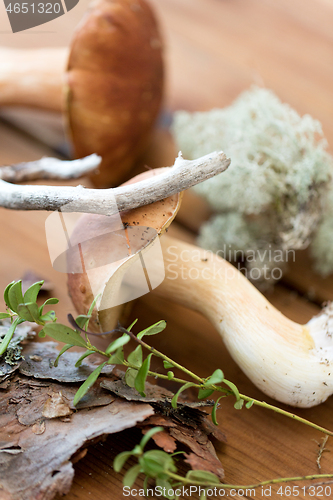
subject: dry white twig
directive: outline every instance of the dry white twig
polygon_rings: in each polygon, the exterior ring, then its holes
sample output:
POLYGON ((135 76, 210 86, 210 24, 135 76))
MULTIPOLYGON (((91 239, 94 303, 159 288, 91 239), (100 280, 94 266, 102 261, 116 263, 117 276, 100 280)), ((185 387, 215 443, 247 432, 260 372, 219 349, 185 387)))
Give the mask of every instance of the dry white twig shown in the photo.
POLYGON ((321 470, 321 459, 324 452, 327 452, 331 450, 325 448, 329 437, 327 434, 323 439, 322 437, 322 442, 321 444, 317 442, 319 449, 316 462, 317 464, 318 469, 321 470))
POLYGON ((29 185, 17 186, 0 179, 0 206, 10 209, 21 210, 42 210, 53 211, 61 209, 73 212, 95 213, 107 215, 149 204, 167 197, 191 187, 226 170, 229 165, 230 161, 223 152, 214 152, 195 160, 184 160, 180 152, 173 167, 161 169, 161 173, 148 179, 132 184, 110 189, 87 189, 82 186, 73 187, 69 186, 41 186, 29 185))
POLYGON ((93 154, 84 158, 70 161, 63 161, 55 158, 45 157, 39 160, 8 166, 4 166, 0 168, 0 179, 9 182, 14 183, 30 181, 40 179, 49 179, 62 180, 75 179, 86 175, 96 169, 101 164, 101 157, 95 154, 93 154))

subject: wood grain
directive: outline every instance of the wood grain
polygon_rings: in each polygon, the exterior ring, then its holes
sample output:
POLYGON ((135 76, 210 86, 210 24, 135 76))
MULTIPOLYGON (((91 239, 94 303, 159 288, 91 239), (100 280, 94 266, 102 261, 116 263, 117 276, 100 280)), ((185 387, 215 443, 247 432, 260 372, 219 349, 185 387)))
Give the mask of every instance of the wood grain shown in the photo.
POLYGON ((327 301, 333 301, 333 274, 324 278, 317 273, 316 272, 313 267, 313 262, 309 253, 309 251, 300 251, 295 253, 295 260, 289 267, 288 271, 283 279, 284 283, 288 284, 289 286, 294 287, 314 302, 321 304, 327 301))
POLYGON ((228 105, 244 90, 253 85, 262 85, 275 91, 279 97, 302 114, 309 113, 322 122, 327 139, 333 149, 333 126, 331 118, 333 109, 333 9, 329 2, 310 0, 279 0, 235 0, 231 1, 211 0, 151 0, 159 16, 166 38, 166 60, 169 68, 165 102, 173 109, 204 110, 228 105))
MULTIPOLYGON (((66 276, 53 270, 48 253, 44 227, 46 218, 51 214, 44 212, 22 212, 12 211, 0 208, 1 234, 0 257, 0 290, 4 290, 5 286, 13 280, 21 279, 26 271, 31 271, 54 284, 53 294, 58 297, 63 305, 58 314, 59 320, 65 322, 69 312, 73 312, 73 308, 67 293, 66 276)), ((48 148, 35 143, 19 133, 0 124, 0 164, 9 164, 36 160, 44 156, 49 156, 55 153, 48 148)), ((2 294, 0 299, 1 311, 4 305, 2 294)))

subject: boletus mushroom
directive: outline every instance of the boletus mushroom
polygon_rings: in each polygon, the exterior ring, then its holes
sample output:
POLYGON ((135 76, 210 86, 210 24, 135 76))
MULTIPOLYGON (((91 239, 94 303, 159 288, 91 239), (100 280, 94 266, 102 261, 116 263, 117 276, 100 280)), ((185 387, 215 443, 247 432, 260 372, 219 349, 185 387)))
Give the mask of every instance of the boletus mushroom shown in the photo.
MULTIPOLYGON (((217 255, 163 234, 159 239, 164 254, 165 279, 151 293, 155 294, 184 305, 205 315, 217 329, 232 357, 254 384, 267 395, 283 403, 301 407, 310 407, 325 401, 333 392, 333 305, 327 305, 320 314, 304 325, 297 324, 283 315, 232 265, 217 255)), ((94 319, 91 325, 95 332, 109 331, 114 328, 119 311, 114 308, 107 309, 107 305, 123 275, 127 275, 126 287, 131 285, 131 274, 123 262, 133 260, 133 255, 125 258, 120 265, 94 268, 93 289, 102 294, 98 303, 104 305, 100 312, 96 307, 94 319)), ((175 195, 160 202, 120 214, 127 228, 137 224, 155 228, 160 235, 178 211, 181 195, 175 195)), ((87 273, 68 275, 69 292, 79 313, 86 313, 94 298, 87 273)), ((78 222, 75 232, 76 238, 93 239, 96 234, 106 233, 110 228, 108 217, 90 214, 85 214, 78 222)), ((86 256, 87 263, 98 255, 101 263, 114 248, 100 244, 92 245, 86 256)), ((148 171, 133 179, 132 182, 154 174, 154 171, 148 171)), ((149 263, 151 276, 154 274, 154 260, 149 263)), ((145 241, 145 249, 156 240, 156 235, 150 243, 145 241)))
POLYGON ((98 172, 92 175, 93 183, 99 187, 117 185, 128 177, 128 172, 147 146, 153 126, 160 107, 163 90, 163 70, 162 41, 154 14, 146 0, 97 0, 92 2, 76 30, 69 49, 44 49, 28 50, 0 49, 0 105, 22 105, 64 112, 75 155, 77 159, 97 152, 103 160, 98 172))

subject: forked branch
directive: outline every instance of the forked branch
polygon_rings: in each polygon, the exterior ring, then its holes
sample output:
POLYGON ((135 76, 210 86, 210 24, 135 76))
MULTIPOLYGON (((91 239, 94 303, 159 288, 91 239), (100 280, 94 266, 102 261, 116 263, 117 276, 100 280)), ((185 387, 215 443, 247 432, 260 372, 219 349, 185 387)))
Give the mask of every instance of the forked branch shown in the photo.
POLYGON ((21 210, 42 210, 53 211, 65 208, 66 211, 77 212, 94 213, 108 215, 146 205, 163 199, 176 193, 187 189, 201 182, 222 172, 228 168, 230 161, 223 152, 215 152, 194 160, 184 160, 181 154, 176 158, 174 166, 161 169, 157 175, 136 183, 108 189, 88 189, 81 186, 74 187, 68 186, 43 186, 29 185, 17 186, 0 179, 0 206, 10 209, 21 210))

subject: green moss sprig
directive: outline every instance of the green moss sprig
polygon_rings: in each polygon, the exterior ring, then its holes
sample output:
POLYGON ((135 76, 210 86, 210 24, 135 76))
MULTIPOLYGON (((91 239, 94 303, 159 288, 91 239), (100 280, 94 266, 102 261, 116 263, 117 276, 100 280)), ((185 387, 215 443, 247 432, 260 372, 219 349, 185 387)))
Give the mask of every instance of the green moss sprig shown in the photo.
MULTIPOLYGON (((166 327, 166 322, 162 320, 154 324, 135 335, 132 331, 137 319, 126 329, 120 325, 110 333, 119 334, 117 338, 113 339, 104 351, 93 346, 88 336, 88 326, 97 298, 94 301, 86 315, 80 315, 74 319, 70 314, 69 321, 72 327, 57 322, 55 311, 51 310, 45 313, 45 306, 57 304, 59 299, 53 298, 48 299, 40 306, 36 303, 43 281, 34 284, 23 294, 21 281, 9 283, 5 290, 4 299, 7 307, 6 312, 0 314, 0 319, 10 319, 11 323, 7 332, 0 342, 0 356, 5 354, 12 339, 17 326, 27 320, 43 327, 38 336, 43 337, 47 335, 55 340, 65 344, 54 363, 56 367, 60 358, 67 350, 75 346, 81 347, 86 349, 74 366, 78 367, 86 357, 94 353, 98 353, 106 358, 88 377, 75 394, 73 405, 78 403, 97 380, 105 364, 114 364, 126 367, 125 380, 127 385, 134 388, 145 398, 145 384, 148 377, 177 381, 179 388, 171 400, 172 407, 176 409, 180 394, 190 387, 198 390, 198 399, 208 398, 215 392, 220 393, 212 409, 211 417, 214 424, 218 425, 216 414, 220 398, 231 396, 235 398, 234 408, 240 410, 245 406, 248 410, 254 405, 270 410, 309 426, 329 436, 333 436, 333 432, 290 412, 240 393, 235 384, 225 378, 222 369, 215 370, 210 376, 202 378, 145 342, 143 338, 161 333, 166 327), (151 360, 153 356, 161 358, 166 373, 159 373, 151 370, 151 360), (132 339, 138 344, 125 359, 124 346, 132 339), (180 370, 186 378, 175 377, 174 369, 180 370), (144 351, 149 352, 144 358, 144 351)), ((119 472, 129 457, 134 456, 138 463, 129 469, 124 477, 124 486, 131 487, 140 473, 145 473, 144 489, 151 478, 165 493, 164 498, 176 499, 178 495, 168 494, 168 490, 175 490, 180 486, 193 485, 201 488, 201 499, 206 498, 207 488, 240 489, 248 489, 293 481, 333 478, 333 474, 324 474, 274 479, 247 486, 221 483, 216 475, 206 471, 190 470, 184 477, 177 474, 176 457, 179 453, 169 454, 161 450, 143 451, 150 437, 163 429, 159 427, 150 430, 133 450, 121 452, 114 461, 114 469, 119 472)))

